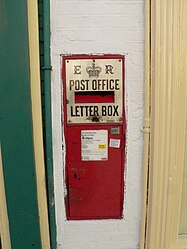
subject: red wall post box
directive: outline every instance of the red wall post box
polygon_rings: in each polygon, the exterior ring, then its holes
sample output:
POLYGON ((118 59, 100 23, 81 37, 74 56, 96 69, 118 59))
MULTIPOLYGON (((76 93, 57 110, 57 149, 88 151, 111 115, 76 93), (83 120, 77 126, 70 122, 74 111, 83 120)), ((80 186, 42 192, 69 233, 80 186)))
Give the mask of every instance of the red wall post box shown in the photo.
POLYGON ((73 220, 90 219, 118 219, 122 218, 123 210, 124 188, 125 141, 125 127, 124 92, 124 61, 125 59, 123 55, 74 55, 72 56, 63 56, 62 70, 63 90, 64 128, 66 151, 66 161, 65 170, 67 194, 65 198, 67 219, 73 220))

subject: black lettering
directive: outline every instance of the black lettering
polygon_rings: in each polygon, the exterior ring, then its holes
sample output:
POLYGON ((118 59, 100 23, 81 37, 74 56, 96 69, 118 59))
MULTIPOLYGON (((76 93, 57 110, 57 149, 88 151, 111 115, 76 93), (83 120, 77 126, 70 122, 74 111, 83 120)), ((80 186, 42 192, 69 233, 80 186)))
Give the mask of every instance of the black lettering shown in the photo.
POLYGON ((74 80, 70 80, 70 90, 72 90, 72 88, 74 85, 74 80))
POLYGON ((94 116, 99 116, 98 110, 98 106, 94 106, 94 116))
POLYGON ((102 80, 99 79, 97 82, 97 90, 101 90, 100 89, 102 85, 102 80))
POLYGON ((107 116, 106 106, 102 106, 102 116, 107 116))
POLYGON ((102 90, 105 90, 106 82, 106 80, 104 78, 102 81, 102 90))
POLYGON ((114 88, 114 80, 112 78, 110 81, 110 89, 108 90, 114 90, 115 86, 114 88), (112 85, 112 83, 113 83, 113 84, 112 85))
POLYGON ((119 116, 118 111, 119 110, 117 110, 119 106, 112 106, 114 107, 114 111, 113 116, 119 116))
POLYGON ((85 90, 85 87, 84 80, 81 80, 80 85, 80 90, 85 90))
POLYGON ((105 74, 110 74, 108 73, 113 74, 114 74, 113 70, 113 66, 111 65, 105 65, 105 74))
POLYGON ((75 90, 80 90, 80 84, 79 80, 75 80, 75 90))
POLYGON ((112 106, 108 106, 108 116, 112 116, 113 114, 113 110, 112 106))
POLYGON ((115 82, 115 90, 120 90, 119 83, 119 79, 116 79, 115 82))
POLYGON ((70 110, 71 108, 71 115, 72 117, 76 116, 73 112, 73 106, 71 106, 70 110))
POLYGON ((74 75, 78 75, 81 74, 81 65, 78 65, 74 66, 74 75))
POLYGON ((79 111, 79 106, 75 106, 75 116, 78 117, 80 116, 79 111))
POLYGON ((119 79, 99 79, 95 80, 92 80, 92 90, 95 90, 93 91, 98 90, 120 90, 119 79))
POLYGON ((108 90, 108 79, 104 80, 106 81, 106 85, 104 89, 102 90, 108 90))
POLYGON ((89 116, 88 110, 89 108, 89 106, 85 106, 86 116, 89 116))
POLYGON ((97 90, 97 81, 96 80, 92 80, 92 90, 97 90))
MULTIPOLYGON (((98 106, 71 106, 70 109, 71 117, 83 117, 85 115, 86 117, 91 116, 99 116, 99 110, 98 106)), ((119 106, 118 105, 116 106, 108 105, 110 106, 102 106, 102 116, 119 116, 118 110, 119 106)))
POLYGON ((90 116, 94 116, 94 107, 92 106, 90 106, 89 110, 90 108, 89 112, 90 110, 90 116))
POLYGON ((83 116, 83 110, 84 106, 79 106, 80 108, 80 114, 82 118, 83 116))
POLYGON ((86 86, 86 90, 88 90, 88 84, 89 80, 85 80, 86 86))

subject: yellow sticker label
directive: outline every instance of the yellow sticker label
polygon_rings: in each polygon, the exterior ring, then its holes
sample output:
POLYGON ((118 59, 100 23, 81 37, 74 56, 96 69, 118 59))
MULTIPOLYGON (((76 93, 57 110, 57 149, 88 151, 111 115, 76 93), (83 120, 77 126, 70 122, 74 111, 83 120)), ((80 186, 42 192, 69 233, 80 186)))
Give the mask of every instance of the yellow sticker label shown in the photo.
POLYGON ((98 149, 106 149, 106 144, 99 144, 98 147, 98 149))

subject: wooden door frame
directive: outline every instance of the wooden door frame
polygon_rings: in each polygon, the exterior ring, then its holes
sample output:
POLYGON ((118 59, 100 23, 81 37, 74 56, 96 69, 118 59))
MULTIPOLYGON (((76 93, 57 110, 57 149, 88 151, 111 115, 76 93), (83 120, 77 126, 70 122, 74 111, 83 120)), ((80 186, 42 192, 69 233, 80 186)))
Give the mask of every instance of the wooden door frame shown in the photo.
MULTIPOLYGON (((149 78, 150 88, 144 90, 151 90, 145 93, 145 96, 151 96, 150 101, 151 110, 150 115, 150 145, 148 150, 146 142, 145 144, 145 152, 150 150, 145 161, 144 169, 144 192, 142 224, 142 235, 141 248, 152 249, 176 249, 187 248, 187 240, 182 240, 178 237, 180 214, 183 175, 184 159, 185 136, 186 116, 186 108, 187 72, 186 68, 187 62, 187 50, 186 46, 187 38, 186 30, 187 16, 184 11, 187 11, 187 0, 154 0, 150 1, 148 0, 146 4, 150 4, 150 9, 146 8, 147 13, 149 10, 150 21, 146 22, 146 32, 151 34, 149 44, 149 38, 145 41, 150 52, 150 57, 146 57, 146 73, 149 72, 147 77, 149 78), (148 186, 148 195, 146 199, 147 190, 148 186)), ((145 56, 149 56, 148 51, 145 56)))
POLYGON ((40 67, 39 39, 39 33, 38 10, 38 0, 27 0, 28 20, 28 29, 29 47, 30 69, 30 74, 31 96, 32 113, 33 131, 34 152, 35 160, 36 176, 37 188, 37 192, 39 215, 40 229, 41 241, 42 249, 50 249, 49 223, 48 214, 47 196, 46 187, 46 181, 45 168, 44 153, 42 116, 42 109, 41 90, 40 67))

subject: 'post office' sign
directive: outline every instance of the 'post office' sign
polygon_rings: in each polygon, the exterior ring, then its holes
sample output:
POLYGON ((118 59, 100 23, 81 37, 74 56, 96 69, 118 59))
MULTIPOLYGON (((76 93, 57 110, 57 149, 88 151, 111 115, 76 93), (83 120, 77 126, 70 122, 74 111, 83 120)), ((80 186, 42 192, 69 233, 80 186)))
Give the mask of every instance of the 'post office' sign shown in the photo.
POLYGON ((124 72, 124 57, 119 55, 113 58, 111 54, 111 57, 99 56, 83 56, 79 58, 74 56, 67 56, 64 60, 64 70, 65 75, 63 76, 64 86, 66 90, 67 118, 67 123, 111 123, 122 122, 123 111, 123 96, 124 88, 123 90, 124 72))

